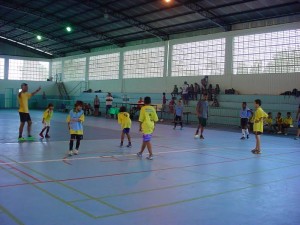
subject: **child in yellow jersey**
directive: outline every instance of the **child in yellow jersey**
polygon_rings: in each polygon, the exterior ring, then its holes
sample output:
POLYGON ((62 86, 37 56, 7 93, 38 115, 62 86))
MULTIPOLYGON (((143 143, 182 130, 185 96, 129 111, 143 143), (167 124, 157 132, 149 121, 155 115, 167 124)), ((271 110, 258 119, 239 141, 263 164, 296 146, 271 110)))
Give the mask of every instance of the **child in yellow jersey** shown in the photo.
POLYGON ((42 122, 44 126, 42 130, 39 135, 43 140, 44 137, 43 133, 46 129, 46 133, 45 137, 47 138, 50 138, 49 134, 50 126, 50 122, 53 115, 53 111, 54 107, 52 103, 49 103, 47 108, 43 114, 43 117, 42 122))
POLYGON ((125 147, 131 147, 131 139, 130 134, 131 122, 130 115, 127 111, 126 113, 126 108, 125 106, 121 106, 118 115, 118 122, 121 126, 122 129, 121 138, 120 148, 121 146, 122 148, 124 139, 125 133, 128 139, 128 145, 125 147))
POLYGON ((68 151, 69 156, 72 156, 73 154, 77 155, 79 152, 80 141, 83 139, 83 127, 82 123, 83 123, 85 118, 84 113, 83 109, 82 111, 83 103, 82 101, 76 101, 74 109, 70 111, 70 112, 67 118, 67 121, 70 134, 71 135, 69 145, 69 153, 68 151), (76 146, 74 152, 73 149, 73 145, 75 138, 76 140, 76 146))
POLYGON ((31 118, 29 112, 28 104, 28 100, 38 92, 41 90, 41 87, 40 87, 35 91, 31 93, 28 93, 28 86, 26 83, 22 83, 21 86, 21 90, 18 95, 19 109, 20 123, 19 130, 19 134, 18 141, 25 141, 25 138, 22 137, 24 125, 25 127, 25 122, 27 122, 27 124, 28 138, 32 140, 33 138, 31 135, 31 127, 32 123, 31 118))
POLYGON ((254 102, 254 107, 255 105, 256 110, 254 114, 254 118, 253 131, 255 135, 256 141, 256 147, 252 151, 253 154, 260 154, 261 152, 261 143, 260 136, 263 132, 263 122, 266 117, 267 119, 268 114, 264 112, 262 108, 261 107, 261 101, 260 99, 256 99, 254 102))
POLYGON ((268 127, 268 132, 271 133, 272 131, 272 126, 273 122, 272 113, 270 112, 269 111, 268 116, 264 121, 264 127, 268 127))
POLYGON ((282 134, 283 132, 286 136, 287 134, 287 128, 293 127, 293 120, 291 116, 291 112, 287 112, 287 117, 283 119, 282 126, 282 134))
POLYGON ((153 157, 152 148, 151 142, 152 134, 155 128, 155 124, 158 120, 158 116, 157 116, 155 108, 151 106, 151 98, 147 96, 147 97, 144 98, 144 106, 141 108, 140 113, 139 119, 140 125, 140 131, 142 132, 143 136, 143 140, 140 152, 136 153, 138 157, 142 157, 142 154, 146 147, 147 147, 149 154, 150 155, 146 158, 152 161, 153 157))
POLYGON ((277 132, 279 134, 283 132, 281 132, 282 128, 282 124, 283 120, 281 116, 281 112, 278 112, 276 117, 275 120, 275 124, 274 122, 273 127, 276 133, 277 132))

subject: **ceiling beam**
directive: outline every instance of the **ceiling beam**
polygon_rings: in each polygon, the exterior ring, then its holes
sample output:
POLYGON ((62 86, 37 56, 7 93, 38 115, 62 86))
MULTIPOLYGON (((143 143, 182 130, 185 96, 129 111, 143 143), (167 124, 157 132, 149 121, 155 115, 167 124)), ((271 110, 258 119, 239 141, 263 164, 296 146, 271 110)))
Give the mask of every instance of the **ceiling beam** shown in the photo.
MULTIPOLYGON (((79 44, 69 41, 54 37, 53 35, 46 34, 42 34, 42 37, 47 39, 55 41, 59 43, 63 43, 63 44, 74 48, 75 49, 87 53, 85 52, 90 52, 90 49, 88 48, 80 47, 79 44)), ((0 20, 0 24, 2 23, 9 26, 22 31, 25 32, 30 33, 35 36, 40 31, 37 31, 30 27, 19 23, 9 21, 1 19, 0 20)), ((20 40, 21 44, 23 40, 20 40)), ((4 35, 6 35, 5 32, 4 35)), ((50 52, 51 54, 51 51, 50 52)))
MULTIPOLYGON (((164 41, 169 39, 169 35, 166 33, 158 29, 145 24, 141 22, 134 17, 131 17, 122 12, 119 12, 114 10, 110 7, 102 4, 98 2, 94 2, 90 1, 89 4, 82 2, 83 5, 96 9, 98 9, 99 12, 103 14, 104 12, 108 14, 108 15, 121 20, 129 24, 134 27, 138 28, 164 41)), ((77 2, 81 0, 76 0, 77 2)))
MULTIPOLYGON (((58 23, 62 23, 60 24, 67 22, 63 19, 54 15, 52 15, 41 10, 23 6, 15 9, 13 4, 6 1, 0 0, 0 5, 4 6, 13 10, 15 10, 23 13, 32 15, 42 19, 44 19, 54 22, 51 24, 58 23)), ((72 23, 72 25, 76 27, 76 32, 82 32, 90 36, 94 37, 98 39, 103 40, 119 47, 123 47, 123 45, 113 38, 108 36, 109 35, 103 35, 100 33, 91 30, 87 27, 84 26, 77 23, 72 23)), ((40 28, 44 29, 47 25, 43 27, 40 28)), ((46 33, 47 35, 50 33, 46 33)), ((79 45, 81 44, 76 44, 79 45)))
POLYGON ((227 24, 226 23, 225 21, 221 19, 216 15, 209 10, 205 8, 199 4, 199 1, 195 0, 183 1, 185 0, 175 0, 181 3, 186 7, 196 13, 200 15, 209 21, 217 26, 222 28, 225 31, 229 31, 231 30, 231 26, 227 24))

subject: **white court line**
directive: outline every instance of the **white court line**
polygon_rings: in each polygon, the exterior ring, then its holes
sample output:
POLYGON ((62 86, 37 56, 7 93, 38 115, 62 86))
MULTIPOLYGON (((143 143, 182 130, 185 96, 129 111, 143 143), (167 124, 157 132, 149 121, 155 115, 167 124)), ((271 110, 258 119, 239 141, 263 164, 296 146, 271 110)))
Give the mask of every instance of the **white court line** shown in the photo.
MULTIPOLYGON (((19 164, 24 164, 39 163, 58 162, 66 161, 85 160, 91 159, 108 158, 124 156, 136 156, 136 153, 133 154, 127 154, 111 155, 97 156, 89 157, 71 158, 67 157, 62 159, 44 160, 34 161, 24 161, 10 162, 0 163, 0 165, 4 165, 19 164)), ((158 152, 154 155, 164 154, 175 153, 187 152, 198 151, 202 149, 190 149, 188 150, 180 150, 164 152, 158 152)), ((218 148, 205 148, 208 149, 213 150, 218 148)))

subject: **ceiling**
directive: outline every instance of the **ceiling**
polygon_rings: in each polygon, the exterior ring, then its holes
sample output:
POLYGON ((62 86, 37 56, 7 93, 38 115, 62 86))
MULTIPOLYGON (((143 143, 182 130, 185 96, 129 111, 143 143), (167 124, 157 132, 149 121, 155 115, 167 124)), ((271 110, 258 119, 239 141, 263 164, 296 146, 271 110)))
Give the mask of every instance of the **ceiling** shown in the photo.
POLYGON ((233 24, 285 16, 296 15, 300 14, 300 0, 171 0, 170 4, 160 0, 51 0, 0 0, 0 35, 18 46, 17 42, 51 53, 55 57, 64 56, 73 52, 84 53, 89 52, 94 48, 112 45, 118 47, 124 47, 128 42, 155 37, 159 40, 168 40, 170 35, 209 28, 219 27, 225 31, 230 31, 233 24), (73 30, 69 34, 66 30, 66 26, 71 26, 73 30), (36 35, 42 35, 42 40, 37 40, 36 35))

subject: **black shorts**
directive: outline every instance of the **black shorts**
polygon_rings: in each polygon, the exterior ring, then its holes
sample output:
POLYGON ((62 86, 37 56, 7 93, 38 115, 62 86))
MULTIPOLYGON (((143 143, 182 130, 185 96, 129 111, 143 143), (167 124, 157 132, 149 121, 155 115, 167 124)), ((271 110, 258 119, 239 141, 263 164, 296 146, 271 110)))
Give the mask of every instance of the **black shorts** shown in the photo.
POLYGON ((122 132, 126 134, 129 134, 130 132, 130 128, 124 128, 122 132))
POLYGON ((261 135, 262 133, 263 132, 256 131, 252 132, 256 135, 261 135))
POLYGON ((83 139, 83 135, 75 134, 71 134, 71 139, 73 139, 74 141, 74 139, 78 140, 82 140, 83 139))
POLYGON ((242 128, 247 126, 248 122, 248 118, 241 118, 241 123, 240 123, 242 128))
POLYGON ((206 127, 207 123, 207 118, 199 117, 198 116, 199 123, 202 127, 206 127))
POLYGON ((20 120, 20 122, 27 122, 31 121, 31 118, 29 113, 27 113, 19 112, 20 120))

